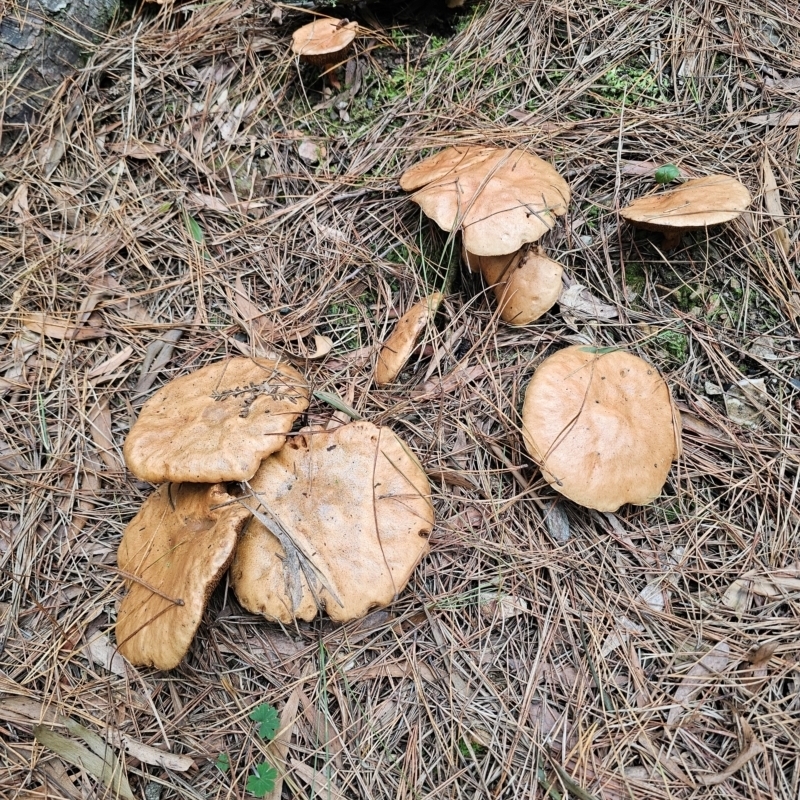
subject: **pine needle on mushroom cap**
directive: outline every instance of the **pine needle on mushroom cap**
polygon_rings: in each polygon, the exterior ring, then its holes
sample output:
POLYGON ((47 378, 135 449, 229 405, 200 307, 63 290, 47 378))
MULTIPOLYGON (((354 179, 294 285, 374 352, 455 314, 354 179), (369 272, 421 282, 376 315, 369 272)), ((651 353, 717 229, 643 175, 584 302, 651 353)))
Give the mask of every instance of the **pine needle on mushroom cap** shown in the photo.
POLYGON ((126 577, 127 592, 120 605, 116 627, 116 636, 119 650, 132 664, 167 669, 175 668, 188 651, 205 609, 209 597, 230 563, 238 537, 250 514, 229 495, 222 484, 165 484, 158 488, 145 502, 126 528, 118 550, 117 564, 126 577))
POLYGON ((443 293, 435 292, 413 305, 398 321, 393 332, 386 340, 379 354, 375 372, 375 381, 378 386, 383 386, 395 380, 410 357, 422 332, 435 314, 443 298, 443 293))
POLYGON ((621 350, 609 351, 577 345, 561 350, 544 360, 534 374, 526 391, 522 414, 525 445, 551 486, 576 503, 601 511, 615 511, 626 502, 643 506, 659 496, 673 460, 680 454, 680 418, 674 408, 668 386, 655 368, 640 358, 621 350))
POLYGON ((562 289, 563 266, 539 250, 531 248, 524 248, 514 254, 501 256, 477 256, 464 250, 463 254, 469 270, 481 272, 487 284, 492 285, 500 310, 501 319, 512 325, 526 325, 540 318, 557 302, 562 289))
POLYGON ((207 366, 170 382, 156 392, 144 405, 124 444, 124 457, 129 468, 138 478, 154 483, 171 482, 207 482, 247 480, 254 475, 262 459, 282 446, 295 418, 308 407, 308 386, 304 377, 290 365, 272 358, 231 358, 207 366))
POLYGON ((565 214, 570 197, 570 191, 566 182, 551 165, 535 155, 520 150, 469 146, 449 148, 413 166, 401 176, 400 185, 405 191, 415 191, 411 199, 445 231, 461 230, 465 248, 476 255, 487 256, 515 253, 526 243, 534 242, 555 225, 556 217, 565 214))
POLYGON ((331 431, 307 431, 291 439, 282 450, 266 459, 250 484, 254 497, 244 500, 255 513, 237 548, 231 571, 232 584, 241 604, 250 611, 287 624, 296 619, 311 620, 322 607, 332 619, 342 622, 363 616, 375 607, 387 605, 403 590, 419 560, 428 552, 428 537, 435 521, 426 472, 403 442, 390 429, 356 421, 331 431))

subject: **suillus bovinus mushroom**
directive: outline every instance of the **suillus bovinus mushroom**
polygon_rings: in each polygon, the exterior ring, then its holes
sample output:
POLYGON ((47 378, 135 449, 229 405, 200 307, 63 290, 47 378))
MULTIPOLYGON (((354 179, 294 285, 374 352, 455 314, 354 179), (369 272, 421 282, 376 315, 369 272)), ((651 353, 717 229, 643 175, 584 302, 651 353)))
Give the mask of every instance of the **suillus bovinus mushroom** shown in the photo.
POLYGON ((332 430, 308 430, 292 438, 285 447, 265 460, 249 485, 252 495, 243 497, 254 515, 240 540, 231 569, 232 584, 242 606, 271 620, 289 623, 296 619, 310 620, 323 608, 333 620, 343 622, 363 616, 374 608, 389 604, 403 590, 419 560, 428 552, 428 537, 435 522, 426 473, 404 443, 390 430, 366 422, 354 422, 332 430))
POLYGON ((375 373, 375 381, 378 386, 383 386, 395 380, 410 357, 420 336, 435 314, 443 298, 442 292, 435 292, 411 306, 408 310, 398 321, 393 332, 384 343, 378 357, 375 373))
POLYGON ((424 213, 446 231, 461 230, 465 249, 476 256, 492 256, 516 253, 524 244, 534 242, 554 226, 557 217, 566 212, 571 193, 567 183, 550 164, 535 155, 519 150, 489 147, 459 146, 448 148, 408 169, 399 179, 403 190, 414 192, 411 199, 421 207, 424 213))
POLYGON ((548 483, 559 492, 580 505, 600 511, 613 512, 626 503, 645 505, 660 494, 673 460, 680 455, 680 418, 673 404, 668 386, 655 368, 640 358, 622 350, 574 345, 561 350, 544 360, 536 370, 526 392, 522 414, 524 443, 548 483))
POLYGON ((664 237, 664 248, 671 249, 678 245, 684 232, 705 228, 733 220, 749 207, 751 200, 750 192, 742 183, 730 176, 717 174, 689 180, 671 190, 655 192, 639 198, 628 206, 620 210, 620 215, 636 227, 662 233, 664 237))
POLYGON ((190 374, 174 379, 156 392, 144 405, 124 444, 124 456, 129 469, 139 478, 153 483, 241 481, 253 477, 262 459, 281 447, 295 420, 308 407, 308 386, 304 377, 290 365, 273 358, 230 358, 204 367, 190 374))
POLYGON ((175 668, 188 651, 201 620, 209 597, 230 563, 239 534, 250 516, 249 511, 237 503, 222 484, 168 484, 161 485, 148 499, 125 529, 118 551, 118 565, 126 581, 127 593, 120 604, 116 626, 116 636, 119 650, 132 664, 167 669, 175 668))
POLYGON ((327 68, 338 63, 349 51, 358 31, 358 24, 344 19, 322 17, 294 31, 292 38, 292 51, 302 59, 321 68, 327 68))
POLYGON ((563 268, 559 263, 549 258, 539 249, 524 247, 516 253, 499 256, 477 256, 464 250, 463 254, 464 260, 469 268, 482 274, 487 284, 492 287, 498 303, 501 319, 512 325, 526 325, 538 319, 556 303, 562 289, 563 268))

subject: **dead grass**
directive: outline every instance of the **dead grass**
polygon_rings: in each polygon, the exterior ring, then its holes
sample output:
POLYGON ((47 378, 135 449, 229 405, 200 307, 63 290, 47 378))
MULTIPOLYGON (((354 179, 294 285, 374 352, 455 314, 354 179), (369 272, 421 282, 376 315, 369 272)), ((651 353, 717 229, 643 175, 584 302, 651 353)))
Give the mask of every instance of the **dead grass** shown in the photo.
MULTIPOLYGON (((0 571, 0 795, 10 798, 107 796, 99 783, 31 739, 43 707, 67 715, 115 744, 117 735, 192 758, 197 767, 183 773, 125 755, 125 769, 137 798, 243 798, 246 774, 265 754, 285 770, 283 796, 340 798, 797 798, 800 794, 798 404, 798 124, 786 113, 797 109, 800 25, 791 2, 552 2, 501 0, 473 11, 461 31, 445 42, 389 34, 363 41, 350 77, 361 84, 344 110, 324 101, 310 71, 287 58, 289 33, 303 15, 285 7, 281 27, 269 23, 270 8, 240 0, 222 2, 139 14, 107 40, 34 129, 18 133, 4 162, 0 219, 0 417, 0 571), (139 407, 158 385, 201 364, 254 348, 277 348, 308 373, 317 391, 334 393, 366 418, 387 424, 410 442, 432 477, 438 520, 431 554, 394 606, 343 628, 321 621, 283 631, 243 612, 222 585, 184 665, 169 674, 129 668, 113 655, 113 622, 123 583, 113 569, 120 533, 150 489, 124 472, 120 446, 139 407), (485 142, 531 148, 567 174, 575 195, 569 213, 544 242, 571 275, 619 313, 612 321, 568 323, 555 311, 524 330, 505 327, 475 280, 456 275, 429 352, 390 390, 371 386, 371 365, 396 313, 445 282, 453 248, 398 190, 397 175, 423 152, 455 142, 485 142), (684 419, 684 453, 658 503, 602 516, 557 500, 524 454, 516 423, 527 378, 541 357, 576 337, 625 346, 658 364, 675 390, 684 419), (746 220, 691 237, 672 255, 620 224, 616 210, 650 185, 648 160, 698 174, 719 170, 741 177, 756 198, 746 220), (724 388, 745 377, 767 380, 761 423, 751 431, 730 421, 706 381, 724 388), (283 742, 263 746, 246 714, 262 701, 275 704, 290 723, 283 742), (763 198, 766 152, 777 184, 789 239, 783 250, 763 198), (480 603, 487 590, 510 595, 529 610, 507 616, 480 603), (296 156, 304 137, 326 148, 321 164, 309 167, 296 156), (312 361, 314 332, 335 340, 330 356, 312 361), (750 349, 765 334, 776 359, 750 349), (220 751, 231 756, 228 775, 213 766, 220 751)), ((315 400, 308 420, 328 421, 334 409, 315 400)))

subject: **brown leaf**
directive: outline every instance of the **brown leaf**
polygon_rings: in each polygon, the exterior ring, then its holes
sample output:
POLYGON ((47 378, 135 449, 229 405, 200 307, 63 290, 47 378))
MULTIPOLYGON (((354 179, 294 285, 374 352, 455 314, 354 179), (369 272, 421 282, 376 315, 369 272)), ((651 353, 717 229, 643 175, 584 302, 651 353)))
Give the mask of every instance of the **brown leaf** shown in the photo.
POLYGON ((334 346, 333 342, 329 337, 315 334, 313 338, 315 343, 315 352, 307 357, 310 359, 317 359, 325 356, 330 353, 334 346))
POLYGON ((81 341, 100 338, 105 338, 109 332, 102 328, 89 326, 79 326, 67 320, 54 317, 41 312, 33 312, 23 315, 22 322, 25 327, 34 332, 53 339, 81 341))
POLYGON ((130 140, 125 142, 108 144, 106 148, 109 152, 137 159, 149 159, 154 158, 160 154, 168 151, 170 148, 164 145, 153 143, 138 142, 134 140, 130 140))
POLYGON ((558 301, 562 315, 569 315, 586 319, 612 319, 617 317, 618 313, 615 307, 603 302, 589 291, 586 287, 574 282, 569 288, 563 290, 558 301))
POLYGON ((417 677, 426 682, 433 683, 439 679, 438 674, 430 667, 422 663, 413 664, 407 660, 389 663, 383 663, 362 667, 353 668, 347 671, 346 675, 349 681, 370 680, 384 678, 413 678, 417 677))
POLYGON ((300 699, 300 692, 296 687, 289 696, 280 715, 279 724, 279 731, 268 747, 271 756, 270 761, 277 769, 278 773, 272 790, 265 795, 265 800, 280 800, 282 793, 283 781, 292 734, 297 715, 300 699))
POLYGON ((120 351, 94 367, 86 374, 89 379, 95 379, 107 376, 112 373, 126 361, 133 353, 133 347, 129 345, 124 348, 120 351))
POLYGON ((720 642, 699 659, 689 670, 676 690, 673 699, 674 704, 670 710, 667 721, 667 726, 673 726, 685 712, 685 704, 701 690, 704 685, 712 678, 725 670, 730 661, 730 646, 725 642, 720 642))
POLYGON ((773 112, 767 114, 750 117, 746 121, 754 125, 774 125, 784 127, 795 127, 800 126, 800 112, 773 112))
POLYGON ((91 437, 104 464, 112 471, 118 471, 121 465, 115 453, 112 429, 112 420, 108 396, 104 396, 98 399, 89 410, 87 417, 90 428, 91 437))
POLYGON ((290 763, 291 767, 291 774, 299 778, 313 788, 313 795, 326 798, 326 800, 349 800, 338 787, 332 778, 317 768, 306 764, 296 759, 292 759, 290 763))
POLYGON ((467 366, 462 365, 457 367, 442 378, 427 381, 420 387, 412 392, 412 396, 417 399, 430 395, 448 394, 465 385, 481 378, 486 374, 486 369, 480 365, 467 366))
POLYGON ((770 161, 769 151, 765 147, 762 165, 765 212, 772 218, 774 224, 772 235, 783 254, 788 257, 791 249, 790 238, 786 227, 780 223, 784 218, 780 195, 776 180, 770 161))

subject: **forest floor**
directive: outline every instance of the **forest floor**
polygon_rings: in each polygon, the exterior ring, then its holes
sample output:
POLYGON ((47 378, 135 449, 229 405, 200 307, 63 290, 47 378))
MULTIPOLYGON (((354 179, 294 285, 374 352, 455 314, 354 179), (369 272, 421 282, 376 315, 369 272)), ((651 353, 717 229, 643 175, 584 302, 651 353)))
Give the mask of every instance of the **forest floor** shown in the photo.
POLYGON ((89 797, 186 798, 244 798, 253 767, 267 761, 280 775, 272 798, 726 798, 795 800, 800 794, 800 452, 798 445, 800 257, 800 23, 794 3, 775 0, 497 0, 449 12, 428 2, 425 24, 393 24, 381 7, 352 11, 365 28, 334 92, 288 52, 292 30, 310 19, 308 10, 247 0, 145 7, 106 38, 35 126, 5 133, 11 149, 0 163, 0 792, 3 798, 89 797), (132 667, 115 654, 114 621, 125 583, 114 567, 122 530, 151 490, 123 467, 121 444, 144 401, 163 383, 222 357, 277 350, 308 375, 316 393, 304 422, 328 424, 347 408, 402 435, 430 475, 437 518, 430 553, 393 605, 342 627, 323 618, 284 629, 243 611, 223 580, 183 664, 169 673, 132 667), (683 452, 655 503, 599 515, 559 498, 528 459, 520 433, 519 411, 528 379, 542 358, 573 342, 624 347, 657 365, 672 389, 683 419, 683 452), (541 245, 602 303, 578 313, 558 306, 532 325, 514 328, 499 320, 492 292, 458 266, 458 246, 425 218, 398 186, 399 173, 424 155, 457 142, 523 147, 551 162, 570 181, 573 202, 541 245), (751 211, 729 224, 687 235, 676 251, 623 223, 617 210, 654 187, 653 170, 670 162, 690 177, 719 171, 740 178, 754 195, 751 211), (371 381, 378 347, 399 314, 428 292, 448 288, 437 324, 398 382, 380 390, 371 381), (279 711, 282 733, 273 742, 261 741, 248 714, 265 703, 279 711))

